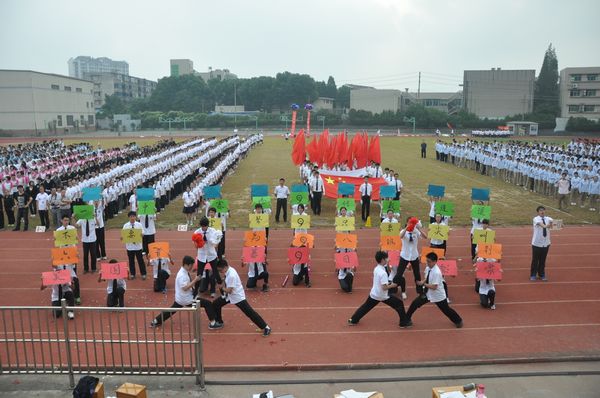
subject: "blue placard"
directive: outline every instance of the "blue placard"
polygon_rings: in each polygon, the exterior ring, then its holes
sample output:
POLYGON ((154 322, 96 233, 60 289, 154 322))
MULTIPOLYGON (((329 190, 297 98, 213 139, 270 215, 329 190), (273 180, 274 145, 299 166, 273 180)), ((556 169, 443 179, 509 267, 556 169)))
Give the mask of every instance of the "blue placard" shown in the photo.
POLYGON ((217 185, 212 185, 214 186, 205 186, 203 189, 203 194, 205 199, 217 199, 221 198, 221 186, 217 185))
POLYGON ((428 190, 427 194, 428 196, 437 197, 444 197, 445 191, 445 186, 441 186, 429 184, 428 186, 428 190))
POLYGON ((251 185, 251 197, 264 197, 269 196, 268 187, 268 185, 262 185, 255 184, 251 185))
POLYGON ((380 197, 383 198, 395 198, 397 193, 396 188, 395 186, 386 185, 382 185, 381 187, 380 185, 380 197))
POLYGON ((154 188, 138 188, 137 190, 136 188, 136 193, 137 201, 145 201, 154 200, 154 192, 155 192, 154 188))
POLYGON ((488 201, 490 197, 490 189, 488 188, 472 188, 472 197, 471 195, 472 200, 488 201))
POLYGON ((338 183, 338 195, 344 195, 353 196, 355 188, 354 184, 344 183, 338 183))
POLYGON ((293 184, 291 188, 291 192, 308 192, 308 187, 304 184, 293 184))
POLYGON ((83 195, 82 200, 85 202, 101 200, 102 198, 102 187, 86 187, 88 188, 83 188, 82 193, 83 195))

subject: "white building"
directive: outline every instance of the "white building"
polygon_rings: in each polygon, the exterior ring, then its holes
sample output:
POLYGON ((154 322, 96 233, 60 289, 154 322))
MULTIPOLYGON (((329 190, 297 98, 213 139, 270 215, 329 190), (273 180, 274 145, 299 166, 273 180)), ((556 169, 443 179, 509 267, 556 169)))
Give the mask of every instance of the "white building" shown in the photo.
POLYGON ((84 79, 94 82, 94 107, 98 112, 105 102, 105 96, 115 95, 126 102, 134 99, 150 97, 157 85, 157 82, 132 76, 115 73, 104 72, 102 73, 84 73, 84 79))
POLYGON ((14 133, 29 134, 47 134, 95 130, 95 112, 93 100, 93 83, 88 81, 61 75, 44 73, 26 70, 0 70, 0 130, 14 133))
POLYGON ((129 64, 125 61, 114 61, 107 57, 94 58, 87 56, 77 56, 79 57, 69 59, 68 63, 69 71, 69 76, 84 79, 84 73, 118 73, 126 75, 129 75, 129 64))
POLYGON ((411 105, 417 103, 422 105, 427 108, 436 109, 449 114, 456 113, 462 106, 462 92, 431 92, 411 93, 406 91, 391 89, 359 88, 350 90, 350 107, 351 109, 368 111, 377 114, 387 111, 393 112, 406 110, 411 105))
POLYGON ((224 80, 229 79, 236 79, 237 75, 231 73, 229 69, 214 69, 210 66, 207 72, 198 72, 193 69, 193 61, 188 59, 170 59, 170 66, 171 76, 179 76, 191 74, 202 78, 206 82, 212 79, 224 80))
POLYGON ((583 117, 596 121, 600 119, 600 67, 575 67, 573 68, 566 68, 560 71, 560 99, 561 117, 565 118, 574 117, 583 117))

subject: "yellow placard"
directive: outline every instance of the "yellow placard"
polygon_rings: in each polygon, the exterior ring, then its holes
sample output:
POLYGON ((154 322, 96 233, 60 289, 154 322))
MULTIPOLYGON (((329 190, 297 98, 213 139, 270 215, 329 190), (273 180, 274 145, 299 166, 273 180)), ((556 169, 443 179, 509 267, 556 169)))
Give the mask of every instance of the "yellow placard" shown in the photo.
POLYGON ((495 243, 495 231, 488 229, 475 229, 473 233, 473 238, 472 242, 476 244, 483 243, 489 244, 494 243, 495 243))
POLYGON ((249 214, 249 227, 252 228, 265 228, 269 227, 269 215, 267 214, 249 214))
POLYGON ((430 224, 429 227, 428 231, 428 235, 429 239, 442 240, 448 240, 449 234, 449 228, 447 225, 435 224, 430 224))
POLYGON ((54 243, 56 247, 66 246, 71 245, 75 245, 78 243, 77 236, 77 229, 65 229, 67 230, 55 231, 53 232, 55 241, 54 243))
POLYGON ((310 227, 310 215, 292 215, 291 222, 291 228, 296 229, 309 229, 310 227))
POLYGON ((121 229, 121 238, 122 242, 127 244, 129 243, 134 244, 138 243, 142 243, 142 231, 141 229, 131 228, 121 229))
POLYGON ((336 217, 335 219, 336 231, 354 231, 355 229, 355 218, 353 217, 336 217))
POLYGON ((384 223, 382 222, 380 226, 380 234, 383 236, 395 236, 400 234, 400 224, 398 223, 390 223, 388 222, 384 223))
POLYGON ((208 217, 209 223, 209 227, 211 227, 217 230, 222 230, 222 222, 221 218, 215 217, 208 217))

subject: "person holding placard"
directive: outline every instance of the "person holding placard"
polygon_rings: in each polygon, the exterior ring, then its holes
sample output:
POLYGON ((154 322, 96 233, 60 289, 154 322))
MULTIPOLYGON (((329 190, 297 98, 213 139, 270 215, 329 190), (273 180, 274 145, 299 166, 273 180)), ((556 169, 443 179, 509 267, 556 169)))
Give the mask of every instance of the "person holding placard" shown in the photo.
POLYGON ((95 210, 96 224, 96 255, 97 259, 107 259, 106 251, 105 236, 104 213, 105 207, 104 209, 103 199, 99 199, 101 200, 91 201, 90 204, 94 205, 95 210))
POLYGON ((217 248, 217 255, 219 259, 225 257, 226 242, 227 220, 228 215, 229 217, 229 212, 218 212, 215 207, 209 207, 207 214, 210 222, 210 219, 218 218, 220 221, 220 229, 222 233, 222 237, 217 248))
POLYGON ((140 223, 142 227, 142 254, 145 255, 149 252, 148 249, 148 245, 155 242, 155 238, 156 230, 155 221, 157 218, 157 213, 153 214, 144 214, 140 215, 140 223))
MULTIPOLYGON (((440 213, 436 213, 433 221, 430 226, 442 225, 443 226, 448 226, 450 216, 444 216, 440 213)), ((445 255, 447 247, 447 242, 446 240, 431 238, 430 243, 430 248, 443 248, 445 255)))
POLYGON ((290 194, 290 191, 288 187, 284 185, 285 183, 285 179, 280 177, 279 184, 274 189, 274 193, 277 202, 275 218, 277 223, 279 223, 281 210, 283 210, 283 221, 287 223, 287 200, 290 194))
MULTIPOLYGON (((101 272, 98 277, 98 282, 108 281, 107 288, 107 307, 119 307, 123 308, 125 305, 125 299, 126 283, 125 279, 121 278, 113 279, 105 279, 101 272)), ((115 259, 111 259, 108 264, 115 264, 119 262, 115 259)))
POLYGON ((545 265, 548 252, 551 244, 550 235, 550 230, 554 220, 550 217, 545 216, 545 206, 538 206, 536 210, 537 212, 537 216, 533 218, 532 254, 532 259, 530 273, 530 280, 534 281, 538 278, 543 281, 547 280, 545 272, 545 265))
MULTIPOLYGON (((492 310, 496 310, 495 301, 496 293, 494 280, 490 279, 478 279, 479 283, 479 287, 478 291, 480 299, 480 305, 484 308, 488 308, 492 310)), ((490 259, 491 260, 495 261, 496 260, 490 259)))
MULTIPOLYGON (((84 218, 77 219, 76 225, 81 228, 81 239, 83 247, 83 256, 84 274, 90 273, 90 265, 91 267, 91 272, 96 273, 97 252, 96 241, 97 241, 96 232, 96 222, 95 215, 92 215, 90 219, 84 218)), ((92 208, 93 212, 93 206, 87 205, 92 208)))
POLYGON ((418 241, 421 237, 427 239, 427 234, 422 229, 421 221, 414 217, 408 217, 406 227, 400 231, 400 237, 402 240, 402 248, 400 254, 400 258, 398 272, 392 281, 401 288, 401 296, 403 300, 407 298, 406 291, 406 282, 403 275, 409 264, 412 269, 415 281, 417 294, 422 294, 422 284, 416 283, 421 280, 418 241))
MULTIPOLYGON (((140 268, 141 277, 144 281, 146 278, 146 267, 142 252, 143 246, 141 240, 138 242, 125 243, 128 259, 130 275, 130 279, 134 280, 136 277, 135 260, 137 259, 139 270, 140 268)), ((139 230, 141 236, 142 228, 141 222, 137 221, 137 216, 136 212, 130 211, 128 214, 129 221, 125 223, 122 229, 124 230, 133 229, 139 230)))
MULTIPOLYGON (((74 298, 74 302, 79 305, 81 303, 80 290, 80 285, 79 280, 77 274, 77 263, 73 264, 68 264, 59 266, 55 269, 59 270, 64 269, 69 270, 72 280, 72 289, 74 298)), ((75 231, 76 229, 74 226, 70 225, 70 218, 68 215, 64 215, 61 219, 61 226, 56 230, 59 231, 71 230, 75 231)), ((76 245, 65 245, 60 247, 76 247, 76 245)))
MULTIPOLYGON (((269 289, 268 285, 269 279, 269 273, 267 269, 266 255, 268 247, 264 246, 265 256, 265 262, 254 262, 248 263, 248 278, 247 282, 246 287, 250 289, 256 289, 258 280, 263 280, 262 292, 267 292, 269 289)), ((258 202, 255 206, 254 213, 257 214, 263 214, 264 210, 262 205, 258 202)), ((261 227, 252 228, 253 231, 264 231, 267 242, 268 240, 268 228, 261 227)), ((270 208, 266 210, 270 212, 270 208)), ((242 261, 242 266, 244 264, 242 261)))
POLYGON ((196 243, 197 251, 197 272, 205 281, 194 288, 194 294, 203 293, 210 288, 210 294, 214 299, 215 295, 216 282, 222 283, 216 267, 218 261, 218 257, 216 249, 222 237, 222 232, 210 227, 209 226, 209 221, 207 217, 200 218, 200 228, 196 230, 192 236, 192 240, 196 243), (210 264, 210 270, 205 268, 207 264, 210 264))
MULTIPOLYGON (((74 307, 75 305, 75 300, 72 288, 70 283, 65 283, 63 284, 57 284, 51 285, 51 305, 54 307, 60 307, 53 311, 54 318, 62 318, 61 301, 63 299, 65 299, 67 306, 74 307)), ((67 316, 69 320, 74 320, 74 312, 71 310, 67 312, 67 316)), ((48 287, 42 282, 40 290, 44 290, 48 287)), ((59 272, 59 269, 54 269, 54 272, 59 272)))
MULTIPOLYGON (((473 242, 473 235, 475 230, 478 229, 482 229, 482 219, 474 218, 472 218, 472 227, 470 231, 471 245, 471 257, 473 261, 475 260, 476 256, 476 249, 477 245, 473 242)), ((479 201, 480 205, 484 205, 482 201, 479 201)))
MULTIPOLYGON (((308 263, 303 263, 301 264, 293 264, 292 270, 293 272, 292 285, 297 286, 303 279, 306 287, 311 287, 310 276, 310 271, 308 263)), ((294 213, 294 215, 306 216, 307 215, 303 206, 305 205, 299 204, 297 208, 297 212, 294 213)), ((305 233, 309 232, 307 228, 294 228, 294 236, 298 234, 305 233)))
POLYGON ((359 191, 361 195, 361 220, 366 221, 370 215, 370 203, 373 189, 372 184, 369 183, 368 176, 364 176, 364 182, 359 186, 359 191))
POLYGON ((161 292, 166 295, 167 291, 166 283, 170 276, 171 272, 169 266, 174 264, 174 263, 170 255, 166 256, 162 256, 154 258, 150 258, 149 263, 153 270, 153 292, 161 292))
MULTIPOLYGON (((478 230, 483 231, 493 231, 489 227, 489 220, 483 219, 480 224, 480 228, 475 230, 474 235, 478 230)), ((496 261, 495 259, 489 258, 478 257, 473 260, 474 264, 478 261, 496 261)), ((472 243, 475 247, 474 252, 477 253, 479 252, 479 242, 474 241, 477 240, 472 237, 473 241, 472 243)), ((475 281, 475 292, 480 292, 480 280, 476 278, 475 281)), ((481 243, 486 243, 485 241, 481 243)), ((489 243, 494 243, 493 241, 489 243)))
MULTIPOLYGON (((339 284, 342 291, 347 293, 351 293, 353 288, 353 281, 356 270, 355 266, 351 268, 341 268, 336 270, 339 284)), ((338 247, 336 245, 335 249, 337 253, 344 252, 348 252, 355 251, 355 249, 338 247)), ((347 217, 347 210, 345 207, 341 207, 339 212, 339 216, 343 217, 347 217)), ((339 234, 349 234, 349 231, 340 231, 339 234)))

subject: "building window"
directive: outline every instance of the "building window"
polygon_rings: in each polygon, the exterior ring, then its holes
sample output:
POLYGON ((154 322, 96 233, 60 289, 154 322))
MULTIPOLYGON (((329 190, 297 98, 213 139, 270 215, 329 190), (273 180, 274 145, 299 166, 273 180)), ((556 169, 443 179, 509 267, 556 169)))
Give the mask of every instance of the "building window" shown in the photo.
POLYGON ((80 115, 80 124, 82 124, 82 126, 85 122, 85 120, 84 115, 80 115))
POLYGON ((62 127, 63 123, 62 115, 57 115, 57 125, 58 127, 62 127))
POLYGON ((59 85, 53 84, 51 85, 51 89, 55 90, 59 90, 60 89, 59 85))
POLYGON ((74 120, 73 115, 67 115, 66 120, 66 125, 69 126, 73 126, 74 124, 74 120))
POLYGON ((76 88, 76 92, 81 93, 82 93, 82 88, 76 88))
POLYGON ((583 111, 586 112, 594 112, 595 110, 595 106, 593 105, 584 105, 584 107, 583 111))
POLYGON ((583 76, 580 75, 570 75, 570 80, 573 81, 581 81, 581 77, 583 76))
POLYGON ((580 111, 580 106, 578 105, 569 105, 568 110, 569 108, 569 113, 579 113, 580 111))
POLYGON ((580 90, 570 90, 570 97, 579 97, 581 94, 580 90))
POLYGON ((88 125, 94 125, 94 116, 92 115, 88 115, 88 125))
POLYGON ((594 81, 598 80, 598 75, 596 74, 588 74, 587 76, 587 80, 590 81, 594 81))
POLYGON ((67 91, 72 91, 71 87, 69 86, 64 86, 64 90, 67 91))
POLYGON ((583 96, 590 97, 595 97, 596 95, 596 89, 586 89, 588 90, 584 90, 583 96))

